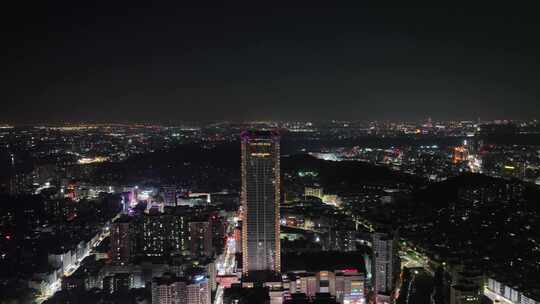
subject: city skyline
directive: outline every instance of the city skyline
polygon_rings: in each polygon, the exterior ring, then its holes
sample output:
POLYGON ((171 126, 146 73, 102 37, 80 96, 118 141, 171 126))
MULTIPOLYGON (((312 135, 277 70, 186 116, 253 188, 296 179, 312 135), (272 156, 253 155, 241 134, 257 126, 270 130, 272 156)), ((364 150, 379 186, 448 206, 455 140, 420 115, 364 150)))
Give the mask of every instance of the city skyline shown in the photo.
POLYGON ((315 124, 334 123, 353 123, 368 124, 372 123, 389 124, 414 124, 459 123, 463 122, 472 123, 479 125, 527 123, 532 124, 538 122, 540 118, 521 119, 514 117, 497 118, 493 119, 482 117, 478 117, 467 119, 455 117, 446 119, 432 116, 426 116, 415 119, 339 119, 335 118, 319 119, 279 119, 257 120, 236 120, 232 119, 214 120, 194 120, 184 119, 163 121, 149 120, 132 121, 128 120, 120 121, 99 121, 89 120, 67 121, 63 120, 55 121, 41 121, 35 122, 13 123, 8 120, 0 121, 0 128, 21 127, 47 127, 54 128, 71 127, 75 128, 80 127, 119 126, 149 127, 154 126, 173 127, 177 126, 182 127, 199 127, 215 125, 229 124, 246 125, 248 129, 251 127, 274 128, 280 124, 309 123, 315 124))
POLYGON ((3 43, 0 122, 0 304, 127 303, 192 304, 540 304, 540 38, 540 25, 536 7, 527 3, 432 3, 428 5, 356 2, 350 3, 312 2, 308 4, 265 2, 188 3, 184 1, 106 2, 57 0, 28 2, 14 1, 3 3, 3 43))
POLYGON ((144 299, 166 304, 175 301, 226 304, 257 296, 248 303, 294 303, 364 304, 371 300, 379 303, 458 304, 500 300, 507 304, 538 303, 538 227, 540 212, 536 203, 540 193, 539 123, 508 124, 494 122, 478 127, 475 121, 437 125, 433 119, 419 124, 373 124, 374 128, 341 122, 321 124, 290 122, 279 124, 220 124, 193 128, 132 125, 1 128, 0 133, 2 160, 9 168, 0 172, 0 245, 3 291, 11 299, 31 298, 36 303, 56 303, 93 295, 94 301, 144 299))

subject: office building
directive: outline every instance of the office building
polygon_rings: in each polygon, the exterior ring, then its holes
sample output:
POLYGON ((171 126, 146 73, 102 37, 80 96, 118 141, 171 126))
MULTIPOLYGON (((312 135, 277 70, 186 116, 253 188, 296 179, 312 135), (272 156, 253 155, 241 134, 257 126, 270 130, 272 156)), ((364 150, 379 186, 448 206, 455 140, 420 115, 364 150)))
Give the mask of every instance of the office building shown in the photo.
POLYGON ((356 304, 366 304, 365 289, 365 277, 359 273, 351 272, 339 272, 335 274, 335 293, 333 293, 339 303, 356 304))
POLYGON ((315 273, 299 271, 287 274, 290 295, 302 294, 311 299, 315 298, 319 294, 328 294, 339 303, 346 304, 366 304, 365 289, 365 276, 354 269, 344 269, 346 270, 326 271, 320 271, 315 273))
POLYGON ((243 259, 243 274, 259 272, 280 272, 280 235, 279 216, 280 194, 280 138, 277 132, 267 131, 246 131, 241 134, 241 186, 241 200, 243 211, 242 245, 243 259))

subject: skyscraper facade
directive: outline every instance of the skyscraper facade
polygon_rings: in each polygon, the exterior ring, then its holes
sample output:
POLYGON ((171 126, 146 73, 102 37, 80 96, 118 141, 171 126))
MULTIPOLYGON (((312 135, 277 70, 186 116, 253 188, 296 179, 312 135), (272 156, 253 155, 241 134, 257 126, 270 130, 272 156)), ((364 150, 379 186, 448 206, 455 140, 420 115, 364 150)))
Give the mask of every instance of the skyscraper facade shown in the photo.
POLYGON ((280 273, 280 235, 279 216, 280 194, 280 138, 278 133, 273 131, 246 131, 241 134, 241 177, 242 181, 241 200, 243 211, 242 232, 243 272, 246 275, 253 272, 267 271, 276 273, 280 273))

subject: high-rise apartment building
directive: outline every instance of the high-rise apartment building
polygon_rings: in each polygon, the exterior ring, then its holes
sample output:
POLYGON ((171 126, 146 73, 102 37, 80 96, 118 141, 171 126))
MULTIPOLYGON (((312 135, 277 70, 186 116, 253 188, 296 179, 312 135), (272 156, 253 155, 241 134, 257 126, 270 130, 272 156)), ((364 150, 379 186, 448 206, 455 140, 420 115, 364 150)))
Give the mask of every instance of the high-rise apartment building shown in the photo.
POLYGON ((188 220, 185 216, 172 214, 163 214, 160 213, 156 214, 144 215, 140 220, 142 234, 140 248, 145 256, 158 256, 177 255, 187 253, 189 248, 188 243, 189 229, 188 220))
POLYGON ((204 275, 196 275, 192 277, 184 278, 178 277, 171 273, 166 273, 161 277, 157 277, 152 280, 152 304, 211 304, 211 297, 208 280, 204 275))
POLYGON ((280 138, 278 133, 273 131, 246 131, 241 134, 241 177, 242 181, 241 200, 243 210, 242 233, 243 271, 245 275, 255 272, 280 272, 280 229, 279 216, 280 194, 280 138))
POLYGON ((394 291, 396 281, 400 271, 400 264, 398 252, 398 246, 397 235, 390 233, 383 233, 377 232, 373 234, 372 243, 373 252, 372 269, 373 286, 377 299, 377 303, 386 303, 391 301, 394 291))
POLYGON ((133 254, 134 244, 134 240, 133 227, 129 218, 125 217, 121 217, 111 225, 111 259, 114 264, 124 264, 129 262, 133 254))
POLYGON ((212 256, 213 251, 212 242, 212 227, 210 221, 193 221, 189 223, 190 237, 190 248, 192 256, 212 256))
POLYGON ((197 275, 192 278, 187 286, 187 304, 211 304, 211 295, 209 286, 208 279, 201 275, 197 275))
POLYGON ((188 303, 187 298, 187 283, 185 279, 179 278, 171 274, 165 274, 161 277, 157 277, 152 280, 152 304, 181 304, 188 303))

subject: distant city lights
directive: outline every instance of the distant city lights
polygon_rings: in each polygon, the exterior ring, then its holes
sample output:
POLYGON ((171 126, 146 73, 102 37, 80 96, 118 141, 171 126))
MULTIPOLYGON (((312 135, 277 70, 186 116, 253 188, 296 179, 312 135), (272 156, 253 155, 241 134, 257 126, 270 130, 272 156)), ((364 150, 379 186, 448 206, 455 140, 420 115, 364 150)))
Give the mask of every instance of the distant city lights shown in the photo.
POLYGON ((107 157, 98 156, 98 157, 89 158, 89 157, 82 158, 78 160, 78 164, 80 164, 84 165, 89 164, 100 163, 105 162, 109 160, 109 158, 107 157))

